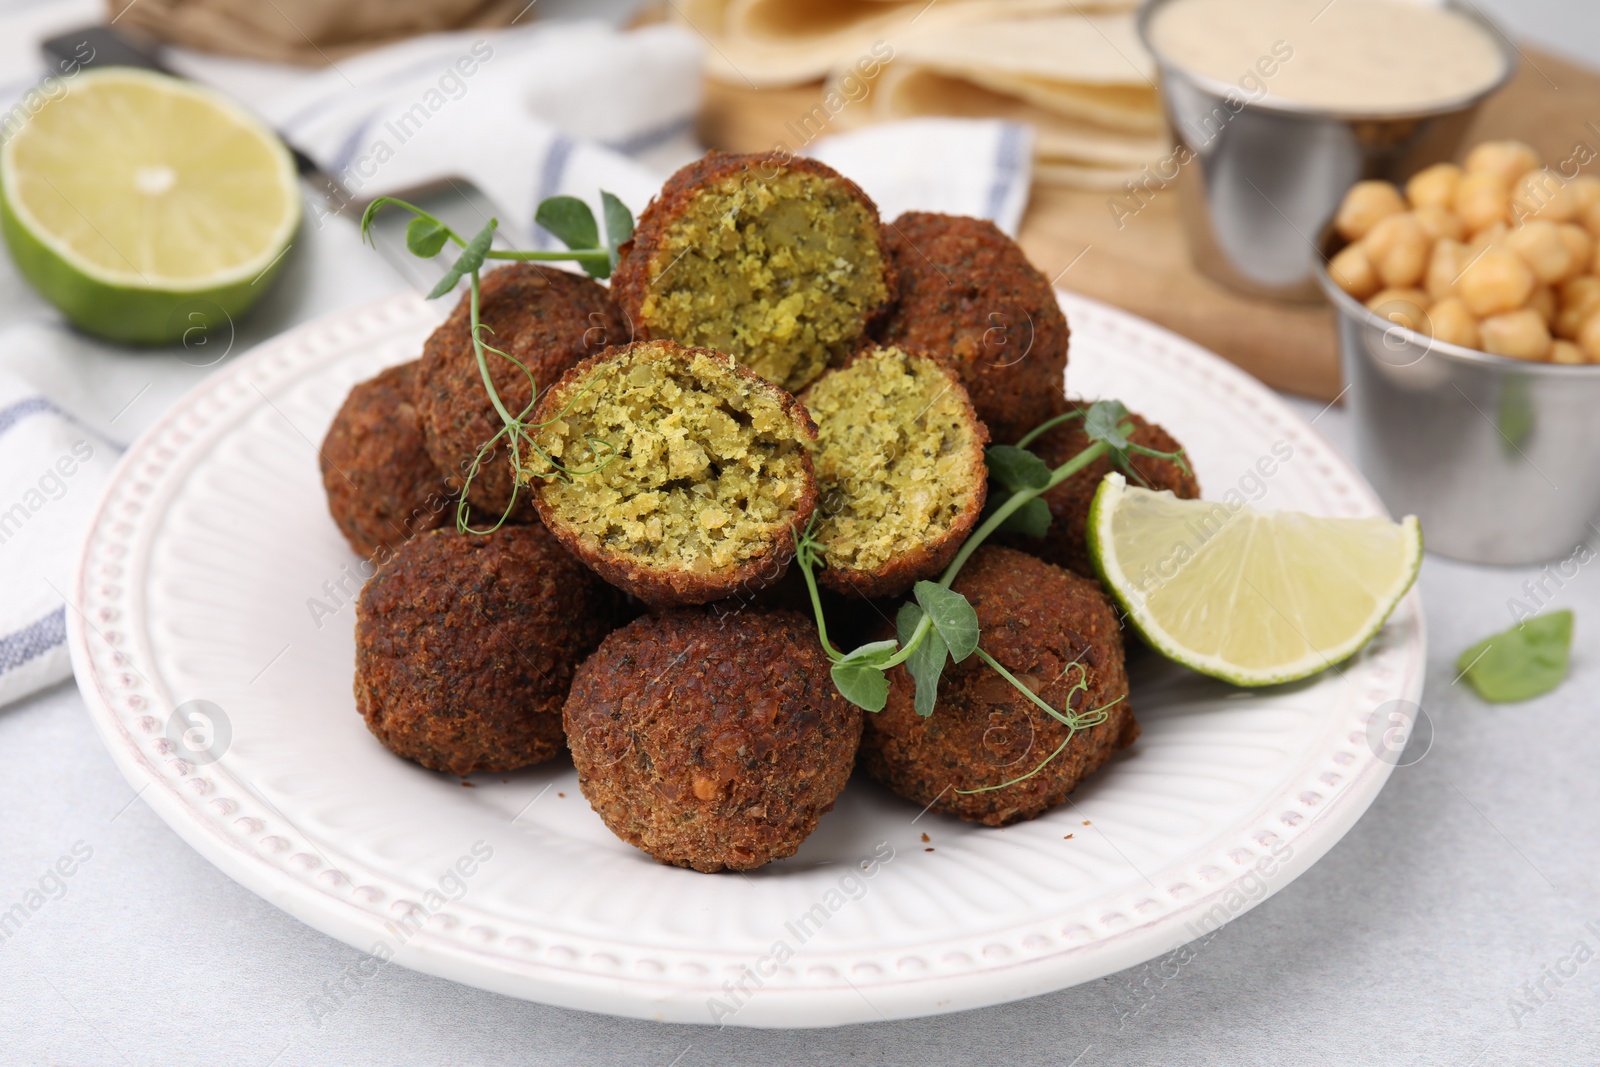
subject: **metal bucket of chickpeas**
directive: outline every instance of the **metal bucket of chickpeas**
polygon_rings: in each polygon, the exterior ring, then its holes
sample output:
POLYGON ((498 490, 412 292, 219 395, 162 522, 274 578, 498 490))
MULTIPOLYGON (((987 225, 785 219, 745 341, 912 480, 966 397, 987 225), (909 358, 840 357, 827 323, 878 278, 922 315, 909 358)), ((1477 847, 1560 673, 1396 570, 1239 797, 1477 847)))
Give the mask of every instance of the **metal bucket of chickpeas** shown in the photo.
POLYGON ((1567 556, 1595 531, 1600 505, 1600 183, 1571 159, 1548 167, 1531 147, 1512 140, 1476 145, 1461 164, 1441 163, 1423 169, 1400 186, 1367 180, 1351 187, 1320 241, 1326 261, 1319 280, 1338 312, 1342 362, 1359 464, 1392 511, 1419 515, 1433 552, 1479 563, 1529 564, 1567 556))

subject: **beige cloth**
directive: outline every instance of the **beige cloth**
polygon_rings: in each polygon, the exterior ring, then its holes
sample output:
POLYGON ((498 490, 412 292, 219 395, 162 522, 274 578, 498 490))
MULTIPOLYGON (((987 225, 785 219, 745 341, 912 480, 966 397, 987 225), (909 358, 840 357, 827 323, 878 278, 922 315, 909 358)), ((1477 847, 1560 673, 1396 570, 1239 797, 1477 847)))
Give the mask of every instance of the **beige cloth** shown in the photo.
POLYGON ((109 15, 121 27, 131 27, 166 42, 209 52, 263 60, 315 66, 331 64, 342 57, 419 34, 476 27, 499 27, 534 17, 530 0, 108 0, 109 15))

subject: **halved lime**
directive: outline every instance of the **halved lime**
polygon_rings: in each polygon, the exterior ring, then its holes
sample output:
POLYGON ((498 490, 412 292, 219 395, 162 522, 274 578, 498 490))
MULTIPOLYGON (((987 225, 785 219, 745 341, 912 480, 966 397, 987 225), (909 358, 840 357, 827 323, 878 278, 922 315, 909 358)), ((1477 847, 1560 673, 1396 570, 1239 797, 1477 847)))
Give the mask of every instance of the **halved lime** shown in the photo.
POLYGON ((1263 512, 1216 501, 1177 499, 1172 493, 1129 487, 1119 473, 1104 478, 1091 505, 1087 545, 1098 576, 1137 630, 1161 654, 1196 671, 1247 687, 1299 680, 1349 658, 1375 635, 1419 573, 1423 539, 1417 520, 1323 518, 1293 512, 1263 512))
POLYGON ((179 340, 197 321, 192 313, 233 316, 243 312, 265 291, 298 224, 302 207, 293 161, 279 138, 243 109, 203 87, 131 67, 86 71, 65 83, 66 94, 47 100, 0 148, 0 227, 21 273, 72 322, 87 331, 122 342, 161 343, 179 340))

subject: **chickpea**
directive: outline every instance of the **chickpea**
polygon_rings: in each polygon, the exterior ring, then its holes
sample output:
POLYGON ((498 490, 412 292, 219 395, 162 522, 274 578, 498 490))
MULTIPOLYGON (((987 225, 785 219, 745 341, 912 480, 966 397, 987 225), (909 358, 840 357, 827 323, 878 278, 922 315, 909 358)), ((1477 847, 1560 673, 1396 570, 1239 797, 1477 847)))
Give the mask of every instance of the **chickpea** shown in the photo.
POLYGON ((1428 319, 1425 309, 1428 304, 1427 294, 1419 290, 1402 288, 1387 288, 1377 293, 1366 302, 1367 308, 1386 320, 1421 333, 1427 333, 1428 319))
POLYGON ((1457 292, 1475 316, 1483 317, 1513 311, 1524 306, 1535 286, 1535 276, 1522 259, 1510 251, 1491 247, 1482 253, 1466 267, 1457 283, 1457 292))
POLYGON ((1537 312, 1548 327, 1552 326, 1557 313, 1557 298, 1553 288, 1546 285, 1540 285, 1535 288, 1529 299, 1527 307, 1537 312))
POLYGON ((1449 209, 1453 203, 1456 189, 1462 175, 1462 168, 1450 163, 1439 163, 1421 170, 1406 183, 1405 194, 1414 210, 1431 207, 1449 209))
POLYGON ((1583 350, 1588 361, 1593 362, 1600 362, 1600 309, 1589 315, 1582 324, 1575 339, 1579 347, 1583 350))
POLYGON ((1435 206, 1424 206, 1416 209, 1413 214, 1429 238, 1433 240, 1448 239, 1459 241, 1465 237, 1465 227, 1459 217, 1445 207, 1435 206))
POLYGON ((1494 176, 1504 188, 1508 188, 1517 178, 1541 165, 1540 156, 1531 146, 1516 140, 1482 142, 1469 152, 1465 162, 1465 171, 1469 174, 1485 174, 1494 176))
POLYGON ((1352 243, 1329 260, 1328 268, 1330 277, 1347 293, 1358 300, 1365 300, 1382 286, 1369 258, 1360 243, 1352 243))
POLYGON ((1378 276, 1385 286, 1393 288, 1413 287, 1423 279, 1432 243, 1421 223, 1410 212, 1384 217, 1368 231, 1361 243, 1378 276))
POLYGON ((1489 173, 1468 173, 1463 176, 1457 187, 1453 207, 1469 232, 1476 232, 1497 222, 1506 222, 1509 218, 1510 201, 1507 188, 1496 175, 1489 173))
POLYGON ((1510 231, 1506 223, 1497 221, 1489 226, 1474 232, 1470 236, 1468 243, 1470 254, 1475 255, 1487 247, 1503 245, 1505 238, 1510 231))
POLYGON ((1543 319, 1531 308, 1484 318, 1479 325, 1482 350, 1498 355, 1525 360, 1544 360, 1548 354, 1551 346, 1551 336, 1543 319))
POLYGON ((1393 184, 1382 181, 1363 181, 1355 184, 1346 194, 1335 219, 1335 225, 1339 233, 1351 241, 1364 237, 1380 219, 1406 211, 1406 204, 1393 184))
POLYGON ((1455 294, 1457 281, 1470 258, 1467 247, 1460 242, 1446 238, 1435 242, 1425 277, 1425 288, 1434 301, 1441 301, 1455 294))
POLYGON ((1556 223, 1536 218, 1510 231, 1505 238, 1505 246, 1522 258, 1540 283, 1549 284, 1561 281, 1568 275, 1574 265, 1571 252, 1556 223))
POLYGON ((1559 228, 1562 239, 1566 244, 1573 257, 1573 265, 1563 280, 1580 276, 1587 272, 1594 257, 1596 241, 1582 226, 1571 223, 1562 223, 1559 228))
POLYGON ((1511 200, 1512 218, 1518 222, 1537 218, 1554 222, 1565 222, 1576 216, 1581 206, 1573 189, 1561 176, 1545 167, 1522 176, 1512 187, 1511 200))
POLYGON ((1431 335, 1438 340, 1476 350, 1481 343, 1477 320, 1458 297, 1449 297, 1435 303, 1428 311, 1431 327, 1431 335))
POLYGON ((1575 343, 1569 340, 1557 340, 1552 343, 1549 356, 1551 362, 1561 364, 1582 364, 1587 362, 1583 350, 1575 343))
POLYGON ((1589 175, 1581 175, 1571 181, 1574 195, 1578 203, 1580 216, 1591 208, 1600 203, 1600 177, 1589 175))
POLYGON ((1596 239, 1600 241, 1600 202, 1596 202, 1584 209, 1578 220, 1596 239))
POLYGON ((1576 339, 1584 322, 1596 311, 1600 309, 1600 277, 1593 275, 1582 275, 1562 283, 1559 294, 1559 309, 1554 325, 1554 331, 1558 336, 1569 339, 1576 339))

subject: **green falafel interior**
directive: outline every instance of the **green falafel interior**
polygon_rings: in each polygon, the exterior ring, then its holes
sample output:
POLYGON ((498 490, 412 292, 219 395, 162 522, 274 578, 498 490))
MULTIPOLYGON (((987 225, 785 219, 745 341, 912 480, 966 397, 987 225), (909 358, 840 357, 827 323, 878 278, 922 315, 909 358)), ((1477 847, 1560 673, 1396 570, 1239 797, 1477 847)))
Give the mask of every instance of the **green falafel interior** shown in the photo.
POLYGON ((804 438, 808 428, 796 417, 792 399, 771 385, 737 369, 729 358, 703 349, 684 349, 668 341, 638 342, 593 360, 548 393, 520 478, 526 484, 537 480, 542 505, 583 543, 651 565, 710 572, 728 571, 769 553, 776 535, 787 532, 806 508, 812 485, 804 438), (558 477, 556 464, 585 473, 569 478, 558 477))
POLYGON ((752 169, 739 170, 695 191, 668 227, 646 272, 650 287, 639 309, 652 334, 728 353, 764 377, 794 391, 815 379, 833 361, 843 358, 859 338, 870 313, 890 298, 876 215, 856 190, 836 178, 806 170, 784 168, 771 177, 752 169))
POLYGON ((954 374, 929 357, 911 354, 894 347, 877 347, 820 379, 802 398, 819 427, 814 455, 819 497, 819 519, 815 534, 828 567, 871 572, 884 567, 912 547, 935 541, 953 532, 964 516, 980 507, 985 479, 982 452, 985 434, 954 374))

